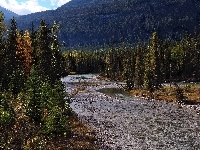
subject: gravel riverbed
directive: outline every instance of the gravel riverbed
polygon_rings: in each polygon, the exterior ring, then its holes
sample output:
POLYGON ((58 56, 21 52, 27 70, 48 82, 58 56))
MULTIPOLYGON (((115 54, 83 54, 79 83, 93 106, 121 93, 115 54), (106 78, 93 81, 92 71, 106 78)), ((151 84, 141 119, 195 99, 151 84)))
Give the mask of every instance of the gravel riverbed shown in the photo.
POLYGON ((169 150, 200 150, 200 106, 183 106, 181 107, 176 104, 163 101, 148 100, 126 96, 120 93, 116 93, 112 95, 108 95, 97 91, 100 89, 109 88, 118 88, 119 83, 101 80, 97 78, 97 75, 94 75, 73 75, 63 78, 62 80, 66 85, 66 92, 72 93, 78 89, 80 91, 72 97, 70 106, 78 115, 80 119, 90 125, 96 133, 97 139, 96 143, 99 147, 100 150, 143 150, 150 149, 154 150, 158 149, 169 150))

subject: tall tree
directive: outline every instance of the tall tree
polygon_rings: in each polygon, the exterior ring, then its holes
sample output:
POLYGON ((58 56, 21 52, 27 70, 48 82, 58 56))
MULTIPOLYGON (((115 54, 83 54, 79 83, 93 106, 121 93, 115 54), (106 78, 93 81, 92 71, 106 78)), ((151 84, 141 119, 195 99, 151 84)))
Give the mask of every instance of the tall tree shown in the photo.
POLYGON ((20 59, 17 54, 18 44, 17 40, 18 36, 17 24, 14 18, 12 19, 11 20, 11 24, 9 29, 8 30, 8 34, 5 51, 5 67, 3 81, 3 86, 5 89, 9 89, 15 94, 17 94, 23 87, 24 86, 25 74, 23 67, 23 65, 20 60, 20 59))
POLYGON ((136 59, 135 68, 134 83, 136 88, 141 88, 143 85, 143 81, 144 83, 143 79, 144 75, 144 50, 142 48, 141 44, 139 43, 136 48, 136 59))
POLYGON ((4 16, 3 12, 0 12, 0 84, 3 76, 4 71, 4 67, 5 69, 4 65, 5 61, 4 63, 5 59, 4 61, 5 58, 4 56, 5 54, 5 48, 4 35, 5 29, 4 20, 4 16))
POLYGON ((35 54, 36 61, 35 63, 39 72, 39 73, 43 78, 48 77, 50 76, 51 72, 51 61, 52 57, 51 48, 51 30, 45 22, 44 20, 41 20, 37 33, 36 38, 36 44, 37 42, 36 49, 36 56, 35 54))
POLYGON ((62 54, 61 48, 61 44, 60 46, 58 39, 58 34, 60 26, 54 21, 54 23, 51 29, 51 54, 52 52, 51 65, 52 75, 51 77, 53 81, 54 79, 54 81, 60 77, 66 72, 64 64, 64 58, 62 54))
POLYGON ((32 64, 35 65, 36 65, 37 61, 38 63, 37 59, 37 55, 36 51, 37 47, 37 40, 36 39, 37 35, 37 31, 35 29, 33 22, 32 23, 30 31, 31 44, 32 50, 32 64))
POLYGON ((196 36, 193 38, 187 32, 181 42, 181 47, 182 45, 184 53, 183 60, 182 73, 184 78, 182 79, 187 79, 189 78, 194 80, 197 76, 197 75, 199 68, 199 59, 200 57, 198 45, 198 36, 194 35, 196 36))
POLYGON ((184 58, 184 51, 183 46, 180 45, 180 43, 176 43, 176 45, 172 48, 171 53, 171 59, 172 73, 172 77, 174 78, 178 78, 179 80, 182 75, 182 71, 184 58))
POLYGON ((171 40, 168 40, 163 43, 163 48, 162 46, 164 55, 163 67, 162 74, 164 79, 171 79, 171 50, 173 46, 173 44, 171 40))
POLYGON ((32 43, 30 35, 27 29, 25 32, 25 33, 20 34, 18 31, 17 44, 17 48, 16 53, 20 60, 24 68, 24 70, 27 76, 28 75, 29 75, 32 64, 32 43))
POLYGON ((159 57, 160 59, 160 51, 161 49, 160 40, 157 34, 157 32, 153 32, 150 41, 148 48, 149 51, 146 56, 145 73, 145 85, 147 89, 158 88, 160 86, 161 82, 161 72, 160 67, 161 69, 161 63, 159 57))

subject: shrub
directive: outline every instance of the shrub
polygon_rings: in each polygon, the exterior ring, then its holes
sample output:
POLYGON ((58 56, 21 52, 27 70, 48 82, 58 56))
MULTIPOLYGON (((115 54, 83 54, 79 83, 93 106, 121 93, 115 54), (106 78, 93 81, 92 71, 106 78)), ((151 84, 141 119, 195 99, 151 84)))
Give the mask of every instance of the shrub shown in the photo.
POLYGON ((182 103, 184 102, 182 101, 184 101, 186 97, 184 96, 183 89, 179 88, 181 87, 176 87, 175 92, 176 100, 179 104, 182 103))
POLYGON ((70 115, 71 111, 70 107, 69 106, 69 101, 66 100, 67 96, 66 91, 65 93, 65 88, 61 81, 55 81, 54 85, 53 83, 52 85, 48 78, 44 79, 40 78, 36 70, 33 69, 27 82, 27 88, 26 86, 28 101, 27 99, 26 111, 27 115, 37 124, 41 125, 41 129, 40 132, 47 135, 51 135, 65 133, 69 129, 68 116, 70 115))
POLYGON ((1 111, 0 118, 0 124, 1 126, 10 125, 14 120, 14 116, 11 111, 6 111, 5 109, 1 108, 0 109, 0 113, 1 111))
POLYGON ((184 89, 186 92, 191 92, 191 85, 186 85, 184 89))
POLYGON ((42 121, 43 121, 42 127, 40 131, 40 132, 46 135, 50 135, 54 136, 59 135, 64 135, 68 132, 70 131, 69 121, 68 118, 69 118, 60 107, 56 106, 55 106, 53 107, 51 108, 53 109, 48 110, 48 115, 43 117, 42 121))
POLYGON ((2 126, 3 127, 12 125, 15 121, 15 114, 13 108, 9 106, 8 101, 9 103, 9 99, 11 99, 11 94, 3 92, 1 93, 0 91, 0 126, 2 126))

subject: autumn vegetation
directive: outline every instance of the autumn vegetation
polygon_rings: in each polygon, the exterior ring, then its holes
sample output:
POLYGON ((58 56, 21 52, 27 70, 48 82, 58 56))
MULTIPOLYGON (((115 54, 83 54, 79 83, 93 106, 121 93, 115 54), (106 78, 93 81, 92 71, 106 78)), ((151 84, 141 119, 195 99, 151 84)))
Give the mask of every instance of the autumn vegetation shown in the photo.
POLYGON ((66 75, 65 62, 61 50, 61 46, 58 41, 57 32, 59 28, 59 25, 55 23, 50 27, 42 19, 37 30, 35 30, 33 25, 30 30, 21 31, 17 28, 17 24, 14 18, 11 21, 10 26, 4 24, 4 16, 2 12, 0 12, 0 149, 79 149, 84 148, 95 149, 93 144, 94 138, 94 134, 92 133, 88 136, 82 136, 93 131, 89 127, 79 122, 77 118, 72 111, 69 105, 69 99, 64 86, 59 78, 66 75))
POLYGON ((66 64, 69 72, 84 73, 99 73, 103 77, 108 78, 114 81, 126 81, 126 90, 129 90, 134 96, 138 96, 166 100, 170 101, 183 102, 193 101, 199 103, 200 101, 200 87, 194 84, 178 87, 176 83, 183 81, 187 83, 193 82, 196 83, 200 81, 200 44, 200 36, 195 32, 193 37, 187 31, 181 40, 175 41, 170 39, 164 40, 161 39, 156 31, 153 31, 148 43, 139 43, 135 45, 129 46, 125 44, 122 38, 120 47, 114 44, 114 36, 110 41, 110 45, 100 49, 91 51, 92 50, 69 50, 64 52, 64 56, 66 60, 66 64), (167 83, 172 86, 163 86, 164 83, 167 83), (171 91, 168 95, 167 91, 171 91), (189 91, 186 89, 192 89, 189 91), (169 95, 175 95, 172 97, 169 95), (157 96, 162 95, 164 96, 157 96))
POLYGON ((181 88, 175 83, 179 81, 194 82, 200 82, 200 36, 195 32, 192 37, 188 32, 180 40, 176 41, 170 39, 162 40, 157 32, 153 31, 148 43, 139 43, 131 45, 126 45, 122 37, 120 46, 114 44, 114 37, 110 39, 110 43, 101 48, 97 48, 94 50, 83 50, 77 49, 69 50, 63 47, 58 38, 59 25, 55 21, 51 27, 42 19, 37 29, 32 25, 29 30, 22 31, 17 28, 17 24, 14 18, 11 21, 9 26, 4 24, 4 15, 0 11, 0 149, 91 149, 95 149, 94 145, 89 145, 88 140, 92 143, 95 139, 92 134, 86 138, 85 133, 92 133, 88 127, 78 122, 69 105, 69 99, 64 86, 59 78, 71 72, 79 74, 88 73, 99 73, 102 77, 117 81, 126 81, 126 89, 136 96, 144 96, 163 100, 176 101, 179 103, 190 101, 200 103, 200 87, 195 85, 187 85, 181 88), (163 83, 168 83, 172 86, 163 86, 163 83))

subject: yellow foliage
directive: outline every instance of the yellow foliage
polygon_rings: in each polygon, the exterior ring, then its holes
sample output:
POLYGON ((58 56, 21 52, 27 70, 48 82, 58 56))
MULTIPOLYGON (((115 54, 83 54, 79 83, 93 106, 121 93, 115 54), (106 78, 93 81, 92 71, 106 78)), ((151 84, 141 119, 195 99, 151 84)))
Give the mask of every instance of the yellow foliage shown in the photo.
POLYGON ((16 40, 17 42, 17 47, 16 54, 20 59, 22 61, 25 68, 25 69, 27 76, 30 72, 31 67, 32 63, 32 48, 31 44, 32 44, 31 38, 29 33, 27 29, 22 36, 21 36, 18 31, 17 35, 18 35, 16 40))

